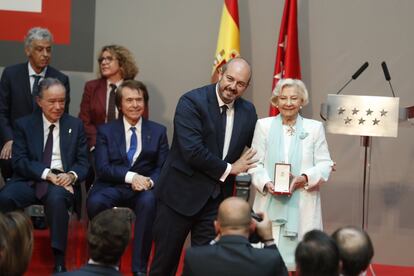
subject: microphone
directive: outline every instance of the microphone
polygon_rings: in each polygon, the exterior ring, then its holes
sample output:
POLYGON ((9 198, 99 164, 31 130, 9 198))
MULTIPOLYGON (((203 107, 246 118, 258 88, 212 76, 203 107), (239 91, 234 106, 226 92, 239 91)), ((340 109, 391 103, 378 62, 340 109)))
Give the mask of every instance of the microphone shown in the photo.
POLYGON ((367 62, 365 62, 352 76, 350 80, 347 82, 345 84, 336 94, 338 95, 351 81, 357 79, 366 69, 369 65, 369 63, 367 62))
POLYGON ((370 65, 368 64, 370 63, 366 62, 352 75, 352 79, 354 80, 358 78, 360 74, 361 76, 362 72, 366 70, 366 68, 370 65))
POLYGON ((393 95, 394 98, 395 96, 395 94, 390 80, 391 80, 390 74, 389 73, 388 68, 385 61, 384 60, 381 64, 384 74, 384 76, 386 80, 389 83, 391 91, 393 95))

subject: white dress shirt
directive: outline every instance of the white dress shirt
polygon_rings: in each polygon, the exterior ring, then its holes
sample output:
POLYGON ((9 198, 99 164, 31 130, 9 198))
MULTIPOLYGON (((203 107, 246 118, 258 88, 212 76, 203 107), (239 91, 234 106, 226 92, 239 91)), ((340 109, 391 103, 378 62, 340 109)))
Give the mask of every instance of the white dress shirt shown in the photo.
POLYGON ((45 67, 43 71, 38 74, 37 74, 31 66, 30 62, 28 62, 28 72, 30 83, 30 89, 32 94, 33 85, 35 80, 36 79, 32 76, 34 75, 38 75, 41 76, 39 83, 45 78, 46 70, 47 72, 47 67, 45 67))

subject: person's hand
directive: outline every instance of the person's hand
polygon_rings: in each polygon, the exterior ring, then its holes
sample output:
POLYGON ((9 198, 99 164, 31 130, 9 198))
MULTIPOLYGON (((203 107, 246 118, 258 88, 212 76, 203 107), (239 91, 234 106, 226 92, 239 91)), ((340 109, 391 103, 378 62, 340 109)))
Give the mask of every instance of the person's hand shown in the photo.
POLYGON ((270 220, 269 219, 267 214, 265 213, 260 213, 260 212, 256 214, 259 215, 262 219, 262 221, 260 222, 256 222, 256 230, 258 235, 261 239, 263 241, 268 241, 273 239, 272 229, 272 225, 270 220))
POLYGON ((10 159, 12 156, 12 148, 13 140, 8 140, 3 146, 0 153, 0 159, 10 159))
POLYGON ((335 162, 333 162, 333 165, 331 167, 331 171, 333 172, 337 171, 336 167, 337 163, 335 162))
POLYGON ((57 178, 57 175, 53 173, 50 171, 49 171, 46 177, 46 180, 50 182, 55 185, 58 185, 59 186, 57 178))
POLYGON ((57 175, 57 185, 65 187, 70 186, 71 186, 74 181, 74 175, 69 173, 61 173, 57 175))
POLYGON ((234 175, 238 175, 240 173, 245 172, 250 169, 256 167, 255 163, 259 160, 253 159, 257 151, 255 149, 251 148, 244 152, 238 160, 232 164, 232 168, 231 169, 230 174, 234 175))
POLYGON ((149 177, 146 177, 142 175, 136 174, 135 174, 132 180, 131 186, 132 190, 136 191, 140 191, 147 190, 151 188, 151 181, 149 177))
POLYGON ((265 192, 266 190, 271 193, 272 193, 276 192, 274 190, 274 186, 273 182, 270 181, 266 183, 265 186, 265 192))
POLYGON ((302 176, 297 176, 292 179, 290 186, 290 193, 293 193, 296 189, 303 188, 304 188, 307 182, 307 180, 305 176, 301 175, 302 176))

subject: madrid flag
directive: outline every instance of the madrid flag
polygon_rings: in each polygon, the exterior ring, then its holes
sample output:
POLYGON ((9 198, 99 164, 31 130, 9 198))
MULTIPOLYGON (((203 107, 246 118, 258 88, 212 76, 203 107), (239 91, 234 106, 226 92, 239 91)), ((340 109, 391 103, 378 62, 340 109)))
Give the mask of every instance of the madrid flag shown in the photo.
MULTIPOLYGON (((272 87, 272 91, 273 91, 278 81, 282 78, 290 78, 301 79, 300 60, 299 54, 298 39, 297 16, 297 0, 285 0, 285 4, 280 27, 279 37, 277 45, 277 50, 272 87)), ((269 116, 274 116, 279 113, 278 109, 270 105, 269 116)))
POLYGON ((220 67, 231 59, 235 57, 239 56, 240 50, 240 36, 239 27, 238 4, 238 0, 225 0, 223 7, 219 32, 217 44, 217 48, 214 60, 212 75, 211 79, 214 84, 218 79, 218 71, 220 67))

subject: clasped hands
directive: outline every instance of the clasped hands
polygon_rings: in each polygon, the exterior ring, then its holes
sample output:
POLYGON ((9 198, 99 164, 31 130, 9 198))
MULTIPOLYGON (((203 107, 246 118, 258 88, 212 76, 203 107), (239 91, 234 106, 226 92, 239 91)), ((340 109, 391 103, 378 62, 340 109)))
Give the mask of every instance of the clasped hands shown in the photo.
POLYGON ((139 174, 135 174, 132 179, 131 188, 135 191, 144 191, 148 190, 152 188, 152 183, 150 178, 139 174))
POLYGON ((49 171, 47 175, 46 180, 57 186, 61 186, 73 194, 74 193, 74 189, 73 188, 72 183, 74 183, 76 177, 71 173, 64 173, 64 172, 56 174, 51 171, 49 171))

